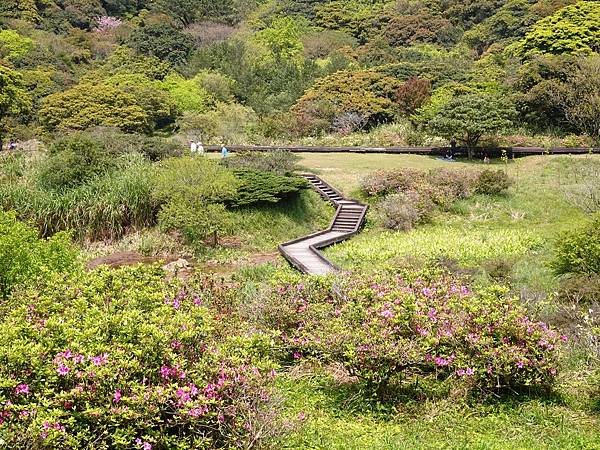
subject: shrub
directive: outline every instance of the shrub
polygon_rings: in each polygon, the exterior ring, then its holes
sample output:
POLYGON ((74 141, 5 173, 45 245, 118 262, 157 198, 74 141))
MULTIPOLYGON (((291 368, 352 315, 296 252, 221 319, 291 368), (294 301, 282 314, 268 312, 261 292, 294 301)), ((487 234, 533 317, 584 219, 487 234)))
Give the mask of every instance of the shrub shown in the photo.
POLYGON ((305 179, 297 176, 284 176, 269 172, 245 169, 233 171, 240 182, 240 185, 234 197, 227 202, 231 206, 246 206, 259 203, 277 203, 283 199, 298 195, 301 189, 309 187, 305 179))
POLYGON ((228 167, 234 169, 250 169, 260 171, 265 171, 272 172, 278 175, 289 175, 297 169, 297 163, 300 158, 297 154, 284 150, 276 150, 278 151, 265 152, 241 151, 236 153, 231 157, 226 159, 224 163, 228 167))
POLYGON ((60 233, 47 240, 39 239, 37 230, 31 226, 18 221, 14 212, 7 213, 0 211, 0 296, 5 297, 16 287, 25 283, 31 282, 51 272, 60 272, 68 270, 74 267, 77 253, 72 245, 68 234, 60 233))
POLYGON ((596 274, 592 274, 590 275, 572 275, 564 278, 561 281, 558 292, 558 298, 563 301, 570 303, 579 303, 592 304, 600 300, 600 275, 596 274))
POLYGON ((0 408, 2 415, 0 430, 4 443, 11 448, 83 448, 92 444, 98 448, 251 448, 277 429, 272 386, 273 372, 261 349, 265 344, 257 337, 229 339, 223 334, 216 318, 204 304, 227 292, 219 285, 206 283, 200 290, 183 289, 178 281, 165 282, 162 269, 141 267, 113 270, 105 267, 89 273, 76 273, 67 277, 50 277, 39 290, 23 293, 2 306, 0 324, 4 331, 0 346, 0 408))
POLYGON ((416 225, 427 221, 430 217, 433 206, 429 199, 414 191, 406 193, 391 194, 385 197, 378 205, 378 209, 381 216, 382 224, 385 228, 398 231, 407 231, 411 229, 416 225))
POLYGON ((479 194, 490 195, 497 195, 501 194, 509 188, 512 183, 508 175, 504 171, 500 170, 493 171, 486 169, 480 173, 476 181, 475 192, 479 194))
POLYGON ((556 245, 556 254, 551 264, 556 274, 565 274, 569 273, 582 274, 596 274, 600 273, 600 214, 595 214, 592 219, 586 224, 571 231, 565 233, 561 236, 556 245))
POLYGON ((83 184, 92 178, 106 172, 115 166, 113 155, 107 154, 106 150, 102 143, 89 135, 83 134, 73 134, 58 140, 52 144, 49 151, 50 156, 42 165, 37 179, 41 188, 59 191, 63 191, 83 184))
POLYGON ((361 180, 361 189, 367 194, 373 196, 378 196, 400 191, 404 191, 415 190, 415 186, 420 183, 425 183, 425 172, 414 169, 395 169, 393 170, 383 170, 374 172, 368 175, 361 180))
POLYGON ((413 385, 417 379, 458 383, 474 391, 522 389, 528 387, 548 388, 556 377, 557 351, 561 337, 544 323, 532 321, 517 300, 507 296, 504 288, 492 287, 475 291, 448 276, 412 276, 405 278, 398 276, 380 276, 319 279, 303 279, 301 283, 280 283, 273 291, 282 307, 265 316, 267 323, 283 324, 281 339, 285 343, 290 358, 314 357, 322 361, 342 363, 350 373, 366 383, 374 391, 382 393, 394 387, 396 382, 406 381, 413 385), (284 311, 287 316, 279 317, 277 311, 284 311))

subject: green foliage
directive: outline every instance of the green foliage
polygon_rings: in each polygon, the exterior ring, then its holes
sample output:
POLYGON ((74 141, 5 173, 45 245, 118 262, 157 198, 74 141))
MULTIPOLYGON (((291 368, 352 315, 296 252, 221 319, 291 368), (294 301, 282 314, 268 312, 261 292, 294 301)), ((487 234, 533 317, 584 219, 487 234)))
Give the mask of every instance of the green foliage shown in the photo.
POLYGON ((214 21, 228 23, 234 23, 238 21, 238 14, 235 7, 235 2, 231 0, 222 0, 217 2, 209 0, 156 0, 156 7, 160 10, 179 20, 182 25, 186 26, 198 20, 214 21))
POLYGON ((248 169, 236 170, 234 172, 240 183, 236 195, 227 203, 233 206, 245 206, 263 203, 276 203, 282 200, 297 196, 301 189, 307 188, 307 182, 303 178, 296 176, 289 176, 281 175, 271 172, 248 169))
POLYGON ((0 297, 5 298, 17 287, 26 284, 31 283, 49 275, 53 272, 63 272, 74 269, 77 255, 75 248, 70 244, 70 235, 63 233, 59 233, 48 239, 39 239, 37 230, 33 227, 17 220, 15 213, 0 212, 0 297))
MULTIPOLYGON (((212 203, 208 204, 181 199, 176 199, 169 202, 162 206, 158 216, 158 225, 163 232, 176 231, 181 232, 187 244, 197 244, 209 236, 230 231, 232 220, 230 215, 226 210, 224 205, 212 203)), ((214 246, 217 243, 215 238, 214 246)))
POLYGON ((600 31, 597 26, 600 19, 600 3, 592 1, 580 1, 575 4, 564 7, 551 16, 545 18, 536 23, 523 39, 511 49, 518 55, 524 57, 530 57, 537 54, 588 54, 600 51, 600 31))
POLYGON ((180 130, 192 134, 199 135, 206 141, 213 139, 220 139, 230 142, 246 142, 247 138, 252 126, 256 124, 257 116, 253 109, 236 103, 228 103, 218 102, 215 107, 203 113, 184 113, 182 117, 178 122, 180 130))
POLYGON ((208 110, 210 106, 214 106, 214 100, 210 93, 202 86, 201 78, 197 77, 187 80, 176 74, 173 74, 166 77, 162 83, 162 88, 166 90, 177 104, 179 109, 185 112, 189 111, 204 112, 208 110))
POLYGON ((91 442, 102 448, 227 448, 237 445, 252 446, 275 434, 280 426, 275 407, 271 366, 264 356, 269 341, 259 337, 227 338, 216 312, 207 305, 223 303, 228 293, 221 283, 208 283, 200 288, 185 287, 177 281, 165 282, 165 274, 158 268, 151 266, 120 269, 103 268, 92 272, 76 272, 66 277, 49 276, 38 290, 25 292, 2 305, 0 325, 4 331, 0 344, 0 397, 3 404, 2 439, 11 448, 30 448, 35 446, 83 448, 91 442))
POLYGON ((170 159, 160 162, 154 176, 154 194, 160 201, 167 201, 180 198, 192 202, 203 202, 212 203, 219 202, 232 197, 236 193, 239 183, 233 174, 215 161, 205 158, 183 157, 170 159))
POLYGON ((142 131, 149 131, 152 127, 149 114, 138 102, 134 95, 116 87, 106 84, 93 84, 87 83, 78 85, 68 90, 50 95, 44 99, 39 113, 41 122, 48 130, 63 129, 71 129, 82 130, 92 127, 98 126, 117 127, 125 132, 142 131))
POLYGON ((9 116, 26 112, 30 105, 30 98, 27 92, 24 88, 23 79, 20 73, 1 64, 0 65, 0 150, 2 149, 4 133, 7 131, 6 120, 9 116))
POLYGON ((189 35, 166 23, 159 23, 157 24, 148 24, 135 30, 128 39, 128 45, 140 53, 150 56, 154 56, 173 64, 181 64, 186 62, 193 48, 193 38, 189 35))
POLYGON ((364 43, 368 38, 369 34, 377 30, 379 26, 377 17, 382 15, 386 2, 382 0, 361 0, 357 1, 351 0, 333 0, 333 1, 321 3, 315 6, 316 24, 326 29, 341 30, 348 32, 364 43))
POLYGON ((336 117, 346 113, 357 113, 367 121, 370 126, 392 120, 396 112, 393 100, 395 93, 400 86, 400 82, 396 79, 369 71, 340 71, 316 82, 298 101, 293 109, 300 127, 313 132, 327 129, 336 117))
POLYGON ((297 168, 297 164, 300 158, 298 155, 289 151, 282 150, 269 152, 243 151, 237 152, 231 157, 224 162, 227 167, 234 169, 247 169, 272 172, 278 175, 291 175, 297 168))
POLYGON ((22 36, 18 33, 12 30, 0 30, 0 60, 5 59, 12 61, 26 55, 31 49, 33 45, 33 41, 29 38, 22 36))
POLYGON ((557 242, 556 247, 556 254, 551 266, 557 274, 565 274, 569 273, 578 274, 596 274, 600 273, 600 215, 596 213, 588 223, 563 234, 557 242))
POLYGON ((440 110, 426 125, 431 132, 450 139, 455 138, 470 148, 476 146, 481 137, 504 131, 512 126, 516 111, 511 101, 505 97, 489 94, 467 94, 452 99, 444 106, 440 110))
POLYGON ((50 149, 50 155, 41 166, 38 176, 38 182, 41 188, 57 191, 63 191, 78 186, 87 182, 91 179, 105 173, 115 165, 110 154, 106 153, 105 148, 101 143, 89 135, 77 134, 60 139, 53 143, 50 149))
POLYGON ((484 170, 479 175, 476 182, 475 192, 479 194, 490 195, 498 195, 503 193, 511 186, 512 182, 507 173, 501 170, 484 170))
POLYGON ((298 24, 291 18, 286 18, 276 19, 270 26, 259 31, 254 35, 253 39, 259 44, 267 48, 274 59, 275 64, 281 60, 292 60, 298 57, 303 52, 303 45, 300 39, 301 34, 298 24))
POLYGON ((447 382, 473 393, 534 388, 546 388, 552 385, 557 373, 559 335, 545 324, 528 319, 526 310, 501 287, 473 290, 451 277, 426 275, 396 276, 351 277, 339 279, 307 279, 300 285, 279 283, 272 292, 280 307, 263 311, 265 322, 285 325, 280 336, 288 352, 296 358, 312 357, 322 361, 341 364, 353 376, 364 382, 369 392, 385 398, 405 383, 426 383, 447 382))

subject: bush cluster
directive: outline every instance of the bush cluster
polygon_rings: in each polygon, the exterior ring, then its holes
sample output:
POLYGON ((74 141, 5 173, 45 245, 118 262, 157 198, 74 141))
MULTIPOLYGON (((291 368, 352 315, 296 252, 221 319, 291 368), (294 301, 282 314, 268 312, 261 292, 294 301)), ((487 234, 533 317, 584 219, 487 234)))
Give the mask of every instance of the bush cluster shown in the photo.
POLYGON ((379 170, 361 180, 361 189, 367 195, 381 198, 378 208, 384 228, 396 230, 409 230, 417 224, 425 222, 429 220, 437 208, 446 209, 456 200, 468 198, 474 194, 498 195, 504 192, 511 184, 509 177, 502 171, 485 170, 478 173, 474 171, 464 170, 436 169, 428 172, 414 169, 379 170))
POLYGON ((292 152, 281 150, 282 151, 262 152, 245 151, 238 152, 233 156, 225 160, 226 166, 233 169, 250 169, 258 171, 264 171, 273 172, 278 175, 291 175, 297 168, 297 164, 300 157, 292 152))
POLYGON ((24 283, 29 283, 49 273, 65 271, 75 267, 77 252, 70 242, 70 236, 65 233, 59 233, 47 240, 39 239, 37 230, 33 227, 17 220, 15 213, 8 213, 0 211, 0 298, 6 297, 15 288, 24 283))
POLYGON ((264 323, 279 330, 289 359, 311 357, 326 362, 341 363, 348 371, 381 394, 398 382, 417 379, 441 381, 453 380, 475 391, 521 389, 529 386, 550 387, 557 373, 558 346, 566 338, 542 323, 531 320, 517 300, 508 296, 506 290, 497 286, 474 290, 449 276, 421 277, 382 276, 306 279, 299 283, 280 283, 270 292, 276 303, 262 311, 264 323))
POLYGON ((177 281, 165 282, 163 271, 155 267, 118 269, 106 269, 66 276, 49 276, 41 289, 19 293, 0 307, 0 326, 4 330, 0 345, 0 426, 3 444, 11 448, 86 448, 92 443, 97 448, 251 448, 279 429, 273 395, 274 370, 264 357, 260 337, 228 339, 221 334, 217 319, 206 305, 225 292, 220 285, 207 284, 197 290, 185 289, 177 281))
POLYGON ((550 263, 556 274, 580 274, 591 275, 600 273, 600 214, 596 213, 589 222, 575 229, 562 234, 556 245, 555 259, 550 263))

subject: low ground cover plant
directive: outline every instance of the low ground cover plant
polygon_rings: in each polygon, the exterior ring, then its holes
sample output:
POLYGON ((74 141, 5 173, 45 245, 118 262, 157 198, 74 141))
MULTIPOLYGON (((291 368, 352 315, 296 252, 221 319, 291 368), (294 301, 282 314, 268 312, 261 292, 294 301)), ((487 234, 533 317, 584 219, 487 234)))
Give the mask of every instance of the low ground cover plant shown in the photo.
POLYGON ((167 283, 160 268, 150 266, 114 270, 103 268, 88 273, 76 272, 66 276, 49 276, 38 289, 21 291, 0 306, 0 327, 4 330, 0 339, 0 436, 9 448, 84 448, 94 443, 95 448, 131 449, 136 448, 248 448, 256 446, 279 429, 273 389, 274 373, 258 337, 239 337, 229 339, 220 332, 219 319, 207 306, 225 292, 214 284, 206 284, 193 291, 175 280, 167 283))
POLYGON ((544 243, 543 239, 531 231, 523 230, 499 230, 457 229, 439 225, 412 230, 407 233, 383 232, 367 238, 359 236, 352 240, 328 250, 334 261, 356 268, 368 269, 374 267, 390 267, 407 258, 422 264, 443 260, 453 261, 463 266, 475 266, 487 260, 518 258, 533 250, 539 249, 544 243))
POLYGON ((543 323, 532 320, 517 300, 507 295, 507 290, 498 286, 475 290, 455 278, 443 274, 425 273, 412 275, 374 275, 369 277, 351 276, 306 279, 293 283, 286 281, 275 285, 271 293, 278 300, 263 311, 263 322, 277 329, 290 359, 315 358, 321 361, 339 363, 376 393, 382 394, 407 382, 448 381, 462 385, 472 392, 515 390, 531 387, 546 388, 551 386, 557 373, 558 349, 565 337, 543 323))

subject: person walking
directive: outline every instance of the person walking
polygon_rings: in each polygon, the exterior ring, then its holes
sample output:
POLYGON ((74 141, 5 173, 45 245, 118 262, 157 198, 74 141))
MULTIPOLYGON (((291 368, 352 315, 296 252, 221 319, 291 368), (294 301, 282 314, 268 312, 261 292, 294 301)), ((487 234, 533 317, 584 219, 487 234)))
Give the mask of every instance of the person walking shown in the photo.
POLYGON ((200 141, 198 141, 197 144, 197 152, 201 155, 199 156, 204 156, 205 154, 205 149, 202 142, 200 141))
POLYGON ((228 155, 228 150, 225 145, 226 144, 222 144, 221 151, 222 158, 225 159, 228 155))
POLYGON ((192 155, 194 155, 196 153, 197 149, 197 145, 195 141, 190 141, 190 150, 192 155))

